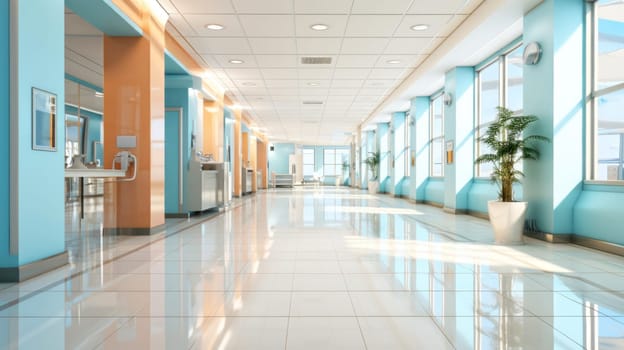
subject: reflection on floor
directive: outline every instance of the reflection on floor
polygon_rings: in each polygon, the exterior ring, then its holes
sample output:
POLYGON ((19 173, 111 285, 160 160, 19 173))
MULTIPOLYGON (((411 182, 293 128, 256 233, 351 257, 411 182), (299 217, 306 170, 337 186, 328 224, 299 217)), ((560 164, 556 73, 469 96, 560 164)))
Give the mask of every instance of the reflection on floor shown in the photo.
MULTIPOLYGON (((68 225, 68 245, 73 260, 70 266, 20 284, 4 285, 0 292, 0 348, 197 349, 505 349, 513 348, 538 349, 624 348, 624 258, 569 245, 553 245, 531 239, 525 246, 504 247, 491 245, 491 229, 486 221, 466 216, 445 214, 439 209, 381 195, 372 197, 364 192, 331 187, 268 190, 238 201, 238 205, 215 218, 171 221, 165 234, 149 237, 100 237, 98 211, 89 211, 81 226, 68 225)), ((68 209, 70 218, 78 214, 68 209)))

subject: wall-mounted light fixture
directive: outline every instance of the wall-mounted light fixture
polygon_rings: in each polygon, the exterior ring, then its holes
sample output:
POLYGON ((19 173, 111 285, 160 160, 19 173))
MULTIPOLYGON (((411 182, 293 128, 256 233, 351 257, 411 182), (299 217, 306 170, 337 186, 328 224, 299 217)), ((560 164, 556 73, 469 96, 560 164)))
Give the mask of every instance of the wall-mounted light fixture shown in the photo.
POLYGON ((529 42, 525 47, 523 53, 523 63, 526 65, 536 65, 539 61, 541 57, 542 52, 542 48, 538 42, 529 42))
POLYGON ((445 105, 448 106, 452 105, 453 101, 453 97, 451 93, 447 92, 445 92, 443 96, 443 100, 445 105))

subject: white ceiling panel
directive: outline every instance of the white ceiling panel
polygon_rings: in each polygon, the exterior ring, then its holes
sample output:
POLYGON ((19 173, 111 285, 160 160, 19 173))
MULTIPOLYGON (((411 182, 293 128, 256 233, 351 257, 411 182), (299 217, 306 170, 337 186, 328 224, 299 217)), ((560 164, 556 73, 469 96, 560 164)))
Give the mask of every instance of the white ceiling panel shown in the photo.
POLYGON ((308 13, 312 14, 327 13, 331 13, 346 14, 350 12, 352 1, 354 0, 295 0, 295 13, 308 13))
POLYGON ((367 80, 363 85, 363 87, 368 88, 380 88, 384 87, 385 88, 389 88, 393 86, 396 82, 396 80, 389 79, 385 80, 379 79, 370 79, 372 80, 367 80))
POLYGON ((271 90, 271 94, 273 97, 273 101, 278 101, 274 98, 277 96, 298 96, 299 92, 299 90, 294 88, 289 88, 291 89, 285 88, 272 88, 271 90))
POLYGON ((199 54, 250 54, 251 50, 245 38, 221 38, 199 37, 188 37, 190 42, 199 54))
POLYGON ((408 14, 452 14, 456 13, 463 14, 468 14, 483 0, 436 0, 434 1, 415 1, 409 9, 408 14))
POLYGON ((336 68, 334 74, 334 80, 343 79, 366 79, 371 69, 366 69, 362 68, 358 69, 352 68, 336 68))
POLYGON ((442 37, 446 37, 452 34, 462 22, 468 18, 468 16, 466 15, 456 15, 452 17, 451 18, 447 24, 439 31, 438 36, 442 37))
POLYGON ((233 13, 234 11, 230 0, 212 0, 208 1, 200 0, 171 0, 179 12, 183 14, 194 14, 192 13, 200 14, 223 13, 233 13))
POLYGON ((343 68, 355 68, 364 67, 369 68, 374 67, 379 57, 380 56, 374 55, 340 55, 337 60, 336 67, 343 68))
MULTIPOLYGON (((352 8, 352 13, 357 14, 402 14, 406 12, 413 0, 354 0, 352 8)), ((418 2, 425 2, 425 1, 415 1, 418 2)), ((427 0, 426 2, 431 2, 427 0)))
POLYGON ((379 87, 377 88, 363 88, 359 90, 359 96, 373 96, 377 97, 386 95, 389 89, 387 88, 379 87))
POLYGON ((299 85, 299 80, 293 79, 279 79, 275 80, 271 79, 265 79, 265 85, 269 88, 297 88, 299 85))
POLYGON ((169 19, 167 23, 167 27, 173 26, 179 33, 185 36, 194 36, 198 34, 189 23, 185 19, 182 15, 178 14, 170 14, 169 19))
POLYGON ((441 31, 446 28, 445 24, 450 21, 453 16, 451 15, 406 15, 400 23, 395 34, 397 36, 422 37, 428 37, 439 36, 441 31), (410 28, 413 26, 423 24, 428 26, 427 30, 415 31, 410 28))
POLYGON ((350 80, 342 79, 340 80, 333 80, 331 84, 332 89, 333 88, 351 88, 356 89, 360 87, 361 87, 365 80, 361 79, 354 79, 350 80))
POLYGON ((231 0, 237 12, 243 14, 255 14, 259 13, 276 14, 288 14, 293 12, 292 0, 261 0, 263 1, 255 0, 231 0))
POLYGON ((276 103, 276 107, 280 107, 283 103, 292 102, 294 101, 297 102, 297 107, 301 105, 300 104, 298 94, 292 95, 280 95, 276 94, 276 89, 272 89, 271 91, 273 96, 272 95, 272 100, 276 103))
POLYGON ((340 38, 297 38, 297 53, 304 55, 331 55, 338 54, 340 50, 342 39, 340 38))
POLYGON ((247 36, 252 37, 286 37, 291 36, 294 31, 294 16, 290 15, 240 15, 238 16, 247 36))
POLYGON ((374 67, 379 68, 390 68, 403 67, 412 68, 417 66, 420 62, 428 56, 426 55, 381 55, 378 60, 374 67))
POLYGON ((433 39, 429 38, 393 38, 388 45, 383 54, 424 54, 428 53, 428 49, 433 39))
MULTIPOLYGON (((327 98, 327 102, 351 102, 354 100, 355 96, 353 95, 341 96, 329 95, 327 98)), ((330 114, 332 112, 330 111, 326 111, 326 114, 330 114)), ((355 89, 353 92, 356 93, 355 89)))
POLYGON ((256 61, 259 67, 266 68, 293 68, 297 67, 298 63, 298 57, 295 55, 256 55, 256 61))
MULTIPOLYGON (((285 138, 285 141, 312 144, 319 142, 346 142, 344 131, 354 131, 361 120, 367 118, 382 105, 386 108, 401 108, 406 105, 405 98, 394 103, 386 101, 388 94, 393 94, 407 76, 427 63, 432 50, 437 48, 449 34, 456 35, 457 26, 465 24, 466 16, 480 4, 481 0, 210 0, 162 0, 171 16, 168 32, 180 38, 180 42, 207 70, 212 69, 219 82, 238 103, 249 103, 250 109, 246 112, 254 118, 254 123, 268 126, 268 134, 285 138), (331 63, 310 65, 301 63, 302 57, 331 57, 331 63), (410 29, 415 24, 427 24, 429 29, 418 32, 410 29), (224 25, 224 30, 210 30, 204 27, 212 23, 224 25), (304 100, 324 101, 323 105, 302 105, 304 100), (310 27, 315 24, 326 24, 328 29, 317 31, 310 27), (230 60, 243 60, 242 64, 231 64, 230 60)), ((90 60, 72 52, 74 61, 86 63, 90 60)), ((94 71, 100 71, 100 67, 92 67, 94 71)))
POLYGON ((327 80, 317 79, 311 78, 313 79, 303 79, 299 80, 299 87, 304 91, 303 89, 309 89, 307 90, 313 89, 318 91, 319 90, 328 89, 331 85, 331 80, 327 80))
POLYGON ((358 92, 353 90, 354 89, 346 88, 331 88, 329 91, 330 95, 341 96, 353 96, 353 95, 358 92))
POLYGON ((245 35, 236 15, 223 15, 201 14, 185 14, 183 15, 172 15, 173 24, 185 35, 198 35, 210 37, 230 37, 235 36, 240 37, 245 35), (211 30, 204 27, 209 24, 218 24, 224 26, 224 29, 217 31, 211 30), (183 31, 189 31, 183 28, 190 26, 194 34, 187 34, 183 31), (184 24, 180 22, 184 20, 184 24))
POLYGON ((262 80, 263 77, 258 69, 248 69, 241 68, 237 69, 230 69, 226 71, 230 79, 237 80, 262 80))
POLYGON ((301 37, 342 37, 349 17, 345 15, 297 15, 295 20, 296 22, 296 36, 301 37), (324 24, 328 26, 328 29, 323 31, 317 31, 310 28, 315 24, 324 24))
POLYGON ((404 73, 406 72, 406 68, 397 68, 393 69, 385 68, 375 68, 371 70, 368 79, 376 80, 391 79, 395 80, 401 78, 404 73))
POLYGON ((298 79, 298 70, 290 68, 281 69, 273 68, 267 69, 262 69, 262 74, 264 77, 264 79, 272 80, 273 79, 298 79))
POLYGON ((300 69, 299 72, 299 78, 308 80, 313 79, 329 80, 332 79, 333 73, 333 69, 315 69, 309 68, 311 69, 300 69))
POLYGON ((211 57, 215 59, 220 67, 225 68, 230 68, 234 69, 241 68, 255 68, 258 66, 253 55, 238 55, 232 54, 230 55, 215 55, 211 57), (243 63, 234 64, 229 62, 232 60, 242 60, 243 63))
POLYGON ((296 51, 296 43, 294 38, 248 38, 249 41, 254 54, 294 54, 296 51))
POLYGON ((392 36, 401 20, 403 16, 401 15, 351 15, 349 19, 345 35, 348 37, 388 37, 392 36))
MULTIPOLYGON (((261 79, 257 80, 259 79, 253 80, 250 79, 246 80, 238 80, 235 82, 236 86, 240 89, 252 87, 264 87, 265 83, 264 84, 264 80, 261 79)), ((260 94, 245 94, 248 95, 265 95, 266 93, 267 92, 260 94)))
POLYGON ((390 39, 386 38, 344 38, 342 46, 341 54, 381 54, 388 43, 390 39))

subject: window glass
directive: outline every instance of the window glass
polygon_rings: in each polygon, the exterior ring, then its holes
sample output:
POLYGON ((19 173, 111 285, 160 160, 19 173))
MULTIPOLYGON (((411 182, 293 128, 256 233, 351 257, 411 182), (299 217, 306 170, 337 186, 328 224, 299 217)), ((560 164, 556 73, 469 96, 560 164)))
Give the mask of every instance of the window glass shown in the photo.
POLYGON ((594 117, 595 133, 592 138, 595 150, 593 163, 595 167, 593 174, 593 180, 624 180, 624 113, 624 70, 624 20, 624 3, 611 0, 601 0, 596 3, 595 7, 597 22, 597 41, 595 57, 597 57, 596 68, 594 79, 596 83, 594 94, 594 117))
MULTIPOLYGON (((487 130, 490 123, 496 119, 498 106, 503 106, 517 113, 521 113, 523 108, 523 71, 522 54, 523 46, 519 45, 479 71, 478 72, 478 107, 475 138, 476 142, 475 158, 493 152, 488 146, 478 140, 487 130), (501 68, 505 73, 505 79, 501 81, 501 68), (502 95, 505 99, 500 99, 502 95)), ((483 163, 476 166, 476 177, 490 177, 493 170, 492 163, 483 163)), ((522 162, 517 162, 517 168, 522 170, 522 162)))
POLYGON ((441 95, 432 100, 431 107, 431 138, 430 142, 431 146, 431 163, 430 176, 444 176, 444 170, 443 155, 444 129, 443 96, 441 95))
POLYGON ((479 72, 479 92, 480 104, 479 124, 482 125, 493 121, 496 117, 497 112, 496 107, 501 105, 499 97, 500 97, 500 69, 499 60, 497 60, 479 72))
POLYGON ((306 177, 310 178, 314 176, 315 154, 315 150, 312 148, 304 148, 303 151, 303 176, 306 177))
POLYGON ((511 110, 517 112, 523 110, 523 62, 522 51, 523 47, 519 46, 506 55, 505 63, 506 67, 506 107, 511 110))

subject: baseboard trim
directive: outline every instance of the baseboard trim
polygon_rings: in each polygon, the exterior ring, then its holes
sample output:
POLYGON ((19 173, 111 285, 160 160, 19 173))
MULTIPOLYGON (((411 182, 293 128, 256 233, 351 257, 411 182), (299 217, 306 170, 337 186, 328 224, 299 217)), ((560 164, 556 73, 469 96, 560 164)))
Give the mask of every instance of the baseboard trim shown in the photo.
POLYGON ((161 232, 166 228, 165 224, 164 224, 149 228, 103 228, 103 235, 126 235, 131 236, 146 235, 150 235, 161 232))
POLYGON ((571 234, 554 234, 545 232, 529 231, 525 231, 524 234, 526 236, 544 241, 551 243, 570 243, 573 235, 571 234))
POLYGON ((420 201, 416 201, 417 203, 429 205, 439 208, 443 208, 444 206, 443 204, 435 202, 424 200, 420 201))
POLYGON ((69 261, 68 251, 43 259, 16 267, 0 268, 0 283, 6 283, 19 282, 23 281, 66 265, 69 261))
POLYGON ((190 214, 188 213, 165 213, 165 218, 189 218, 190 216, 190 214))
POLYGON ((624 256, 624 246, 617 244, 595 239, 589 237, 576 235, 572 235, 571 239, 571 243, 585 247, 602 251, 616 255, 620 256, 624 256))
POLYGON ((483 219, 488 220, 489 220, 489 216, 488 213, 481 212, 472 210, 467 210, 467 213, 468 215, 483 219))
POLYGON ((461 209, 446 207, 444 207, 442 208, 443 212, 457 215, 466 214, 469 212, 465 209, 461 209))

